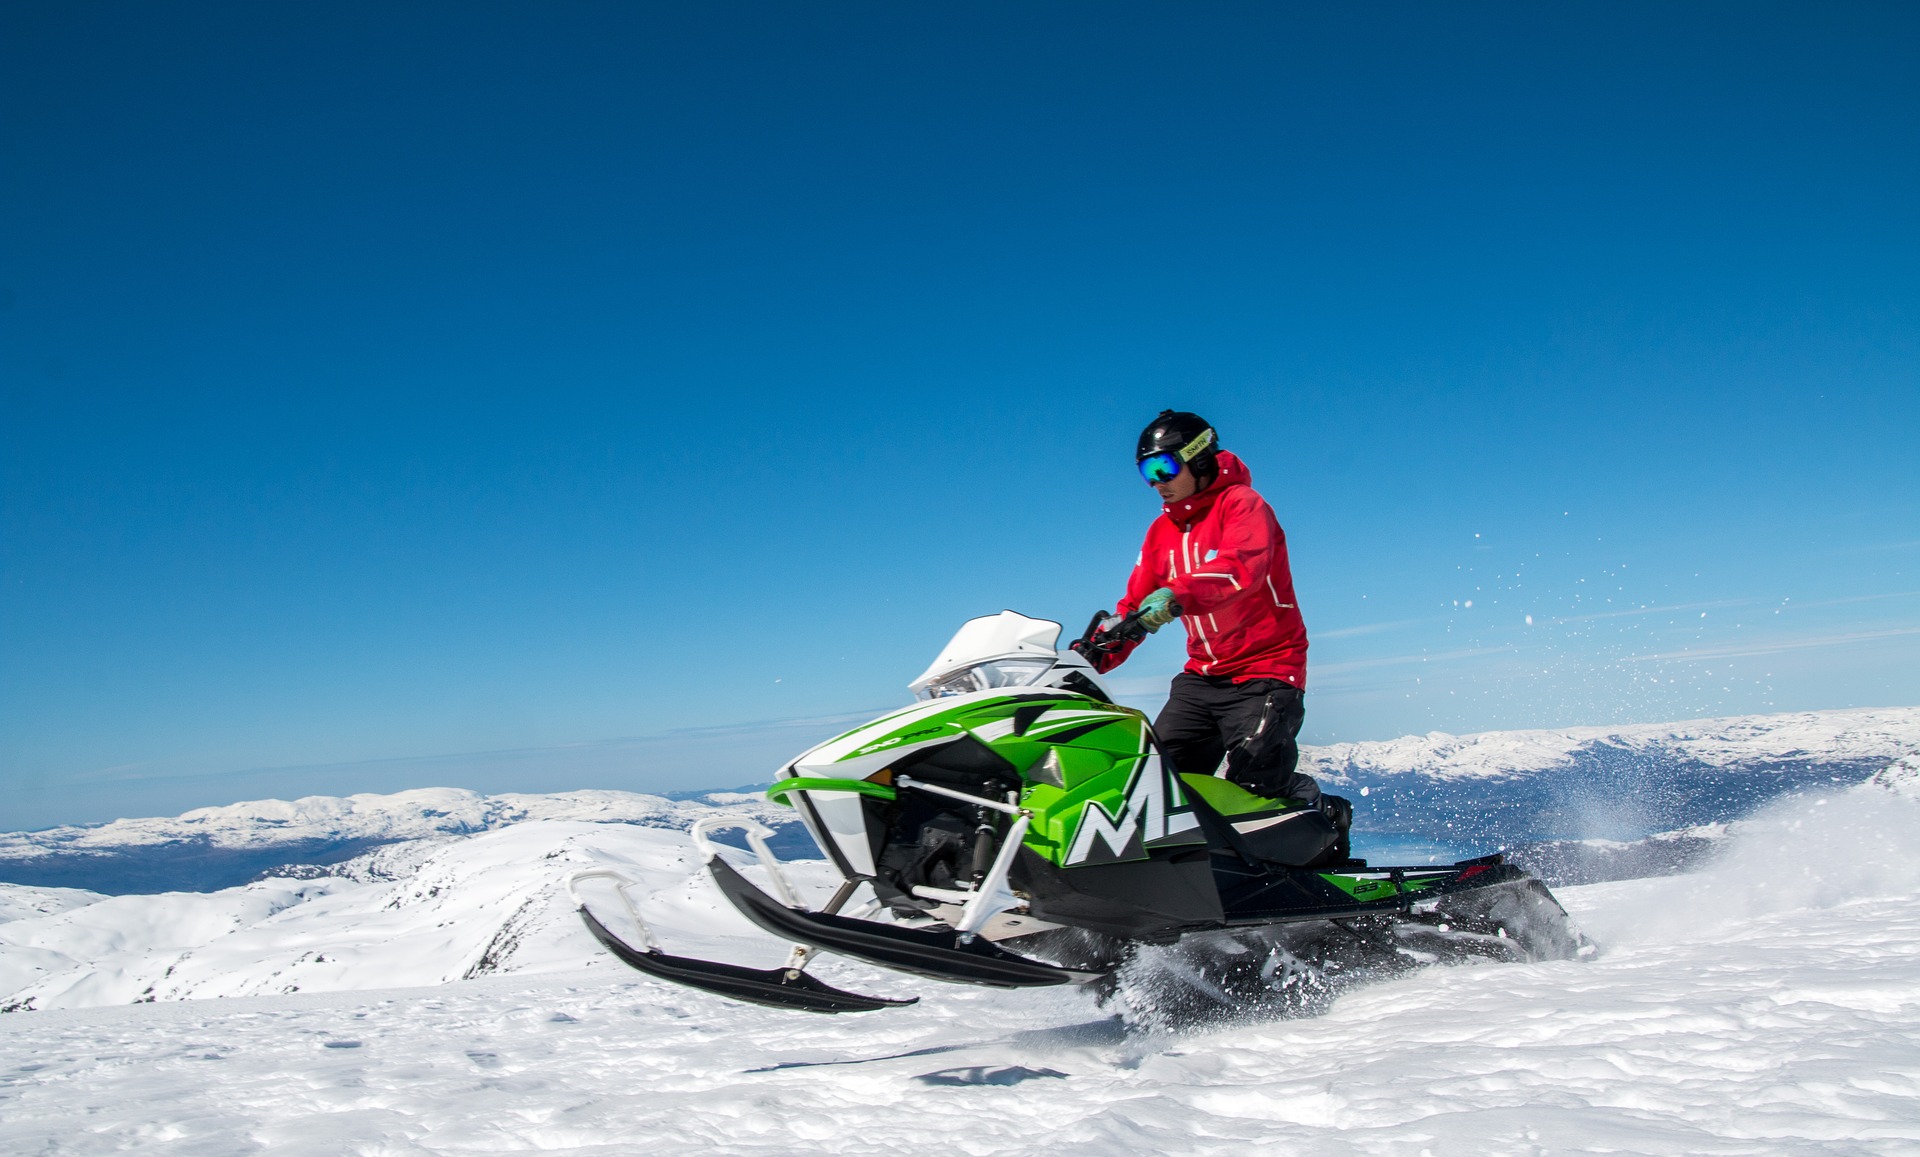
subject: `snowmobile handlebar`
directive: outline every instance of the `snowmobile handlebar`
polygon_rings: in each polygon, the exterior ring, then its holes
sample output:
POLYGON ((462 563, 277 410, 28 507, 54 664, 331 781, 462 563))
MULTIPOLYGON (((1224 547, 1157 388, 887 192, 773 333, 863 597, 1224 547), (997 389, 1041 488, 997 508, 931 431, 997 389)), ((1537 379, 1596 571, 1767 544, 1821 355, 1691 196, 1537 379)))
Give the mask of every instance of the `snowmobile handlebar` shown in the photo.
POLYGON ((1144 611, 1138 609, 1115 620, 1103 610, 1095 612, 1083 635, 1069 644, 1070 649, 1089 658, 1096 654, 1107 654, 1117 651, 1126 644, 1139 641, 1152 632, 1141 621, 1144 611))

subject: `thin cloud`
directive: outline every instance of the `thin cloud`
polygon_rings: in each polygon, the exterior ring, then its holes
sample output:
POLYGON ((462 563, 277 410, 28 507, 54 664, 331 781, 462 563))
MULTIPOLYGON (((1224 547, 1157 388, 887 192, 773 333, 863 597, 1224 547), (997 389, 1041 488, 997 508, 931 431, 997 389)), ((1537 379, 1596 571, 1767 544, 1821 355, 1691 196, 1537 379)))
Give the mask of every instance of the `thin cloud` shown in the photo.
POLYGON ((1845 598, 1799 602, 1788 600, 1775 604, 1760 599, 1728 599, 1608 611, 1576 616, 1558 617, 1552 620, 1556 624, 1572 623, 1607 619, 1737 607, 1762 607, 1772 605, 1785 610, 1833 606, 1920 596, 1920 591, 1907 591, 1855 596, 1845 598))
POLYGON ((1915 627, 1768 642, 1734 644, 1627 657, 1625 662, 1676 661, 1697 661, 1725 658, 1762 656, 1797 650, 1831 647, 1898 637, 1920 635, 1920 627, 1915 627))
POLYGON ((1920 539, 1863 545, 1846 548, 1834 552, 1840 554, 1852 554, 1874 552, 1906 550, 1920 548, 1920 539))
POLYGON ((1366 624, 1328 630, 1316 630, 1312 636, 1315 640, 1372 635, 1415 625, 1435 620, 1425 619, 1410 619, 1366 624))
POLYGON ((1764 605, 1757 600, 1749 599, 1732 599, 1619 610, 1556 618, 1552 621, 1558 624, 1676 612, 1747 606, 1764 605))
POLYGON ((1905 591, 1805 602, 1789 602, 1783 604, 1783 609, 1797 609, 1811 607, 1824 607, 1920 596, 1920 591, 1905 591))
POLYGON ((1350 660, 1311 667, 1311 674, 1323 676, 1381 667, 1469 658, 1495 654, 1513 653, 1514 648, 1505 646, 1464 649, 1448 652, 1414 654, 1377 658, 1350 660))

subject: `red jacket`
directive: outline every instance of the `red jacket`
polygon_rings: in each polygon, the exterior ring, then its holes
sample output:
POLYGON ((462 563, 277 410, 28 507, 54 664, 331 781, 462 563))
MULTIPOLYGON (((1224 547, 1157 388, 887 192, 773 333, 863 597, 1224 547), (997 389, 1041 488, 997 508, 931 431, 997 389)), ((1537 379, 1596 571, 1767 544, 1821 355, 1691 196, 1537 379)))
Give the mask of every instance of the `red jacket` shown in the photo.
MULTIPOLYGON (((1250 487, 1250 471, 1233 453, 1223 451, 1217 455, 1219 474, 1211 486, 1183 502, 1164 505, 1162 516, 1153 522, 1116 613, 1129 614, 1149 593, 1163 586, 1173 590, 1189 634, 1187 671, 1203 675, 1227 675, 1236 682, 1264 678, 1280 679, 1304 690, 1308 639, 1294 593, 1284 533, 1268 503, 1250 487)), ((1097 664, 1102 672, 1120 664, 1133 648, 1131 644, 1097 664)))

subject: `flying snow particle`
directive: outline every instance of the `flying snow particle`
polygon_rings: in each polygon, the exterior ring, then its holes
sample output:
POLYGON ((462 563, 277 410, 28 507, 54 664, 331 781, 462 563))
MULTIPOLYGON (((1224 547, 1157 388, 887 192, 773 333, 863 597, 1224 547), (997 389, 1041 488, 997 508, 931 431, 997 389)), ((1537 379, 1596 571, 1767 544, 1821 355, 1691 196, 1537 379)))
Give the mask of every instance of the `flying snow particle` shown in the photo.
POLYGON ((1525 616, 1525 621, 1526 625, 1531 626, 1535 623, 1533 617, 1530 614, 1525 616))
POLYGON ((1473 605, 1473 601, 1470 599, 1464 601, 1463 607, 1466 609, 1470 609, 1473 605))

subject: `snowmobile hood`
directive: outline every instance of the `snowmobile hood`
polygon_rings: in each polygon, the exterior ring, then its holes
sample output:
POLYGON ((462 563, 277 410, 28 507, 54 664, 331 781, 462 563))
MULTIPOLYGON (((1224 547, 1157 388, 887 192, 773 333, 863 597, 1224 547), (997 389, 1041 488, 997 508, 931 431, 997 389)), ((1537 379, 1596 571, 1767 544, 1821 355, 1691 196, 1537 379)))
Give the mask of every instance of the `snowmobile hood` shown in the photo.
POLYGON ((1203 515, 1230 486, 1251 485, 1251 474, 1246 465, 1232 453, 1224 450, 1217 453, 1218 476, 1212 485, 1183 502, 1163 504, 1163 511, 1169 519, 1182 526, 1188 525, 1203 515))

